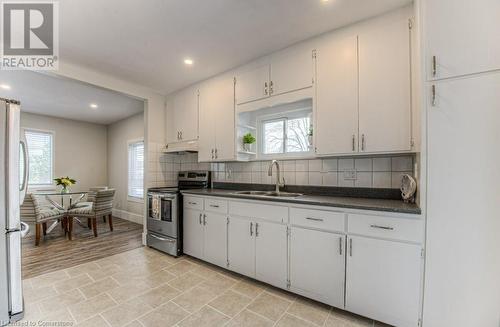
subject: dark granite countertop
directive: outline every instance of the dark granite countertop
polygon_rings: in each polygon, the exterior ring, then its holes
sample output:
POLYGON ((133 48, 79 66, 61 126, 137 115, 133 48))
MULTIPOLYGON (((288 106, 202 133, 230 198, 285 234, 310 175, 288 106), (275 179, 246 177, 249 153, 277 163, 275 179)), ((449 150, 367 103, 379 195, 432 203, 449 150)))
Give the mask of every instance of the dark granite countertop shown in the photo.
POLYGON ((183 190, 181 192, 186 194, 232 198, 247 199, 265 201, 280 202, 334 207, 380 211, 411 214, 421 214, 421 209, 415 204, 404 203, 402 200, 355 197, 331 196, 327 195, 305 194, 301 196, 292 198, 282 197, 279 198, 236 194, 234 189, 214 188, 210 189, 183 190))

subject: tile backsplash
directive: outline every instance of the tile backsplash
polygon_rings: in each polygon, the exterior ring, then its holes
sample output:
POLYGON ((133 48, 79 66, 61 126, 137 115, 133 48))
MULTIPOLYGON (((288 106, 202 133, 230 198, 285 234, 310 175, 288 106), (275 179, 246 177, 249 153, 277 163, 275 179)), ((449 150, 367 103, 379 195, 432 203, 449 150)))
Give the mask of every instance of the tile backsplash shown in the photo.
MULTIPOLYGON (((280 165, 286 184, 293 185, 331 186, 350 187, 399 188, 402 175, 407 174, 414 175, 414 167, 415 157, 411 155, 392 155, 388 156, 345 158, 332 158, 297 160, 279 160, 280 165)), ((148 187, 169 185, 177 183, 177 172, 184 170, 212 170, 212 181, 223 182, 274 184, 275 176, 269 178, 268 173, 269 161, 210 163, 198 163, 197 153, 181 154, 166 154, 161 152, 162 144, 152 144, 148 152, 149 156, 148 168, 149 174, 148 187)))

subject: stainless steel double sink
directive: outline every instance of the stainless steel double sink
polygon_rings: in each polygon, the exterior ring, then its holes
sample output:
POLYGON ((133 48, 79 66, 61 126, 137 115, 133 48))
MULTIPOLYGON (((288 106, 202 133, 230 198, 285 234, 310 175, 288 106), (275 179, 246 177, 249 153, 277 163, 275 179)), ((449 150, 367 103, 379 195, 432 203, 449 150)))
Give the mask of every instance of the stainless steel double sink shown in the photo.
POLYGON ((253 196, 272 197, 286 197, 293 198, 298 197, 304 195, 300 193, 281 192, 271 191, 237 191, 232 194, 253 196))

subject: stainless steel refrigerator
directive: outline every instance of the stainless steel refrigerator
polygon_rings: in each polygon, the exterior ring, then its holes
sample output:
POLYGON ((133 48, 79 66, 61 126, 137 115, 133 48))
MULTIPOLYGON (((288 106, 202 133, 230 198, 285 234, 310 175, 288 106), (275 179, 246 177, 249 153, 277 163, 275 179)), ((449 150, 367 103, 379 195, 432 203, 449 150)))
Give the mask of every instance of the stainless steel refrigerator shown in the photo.
POLYGON ((23 301, 21 267, 21 238, 27 234, 29 230, 28 225, 20 221, 20 208, 27 189, 28 171, 27 149, 26 144, 21 138, 20 123, 20 102, 0 98, 0 327, 23 317, 23 301))

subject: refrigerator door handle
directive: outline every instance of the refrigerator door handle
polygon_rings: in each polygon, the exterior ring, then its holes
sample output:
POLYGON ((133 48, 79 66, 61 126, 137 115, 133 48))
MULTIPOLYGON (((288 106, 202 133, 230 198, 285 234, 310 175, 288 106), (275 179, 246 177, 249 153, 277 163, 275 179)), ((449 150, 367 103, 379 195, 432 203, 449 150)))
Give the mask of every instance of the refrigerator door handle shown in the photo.
POLYGON ((24 167, 22 183, 20 190, 20 205, 22 205, 24 201, 27 191, 28 186, 29 170, 29 164, 28 153, 27 144, 25 140, 24 139, 20 141, 20 146, 22 150, 23 154, 23 163, 24 163, 23 167, 24 167))
POLYGON ((24 238, 29 234, 30 228, 28 224, 24 222, 21 222, 21 238, 24 238))

